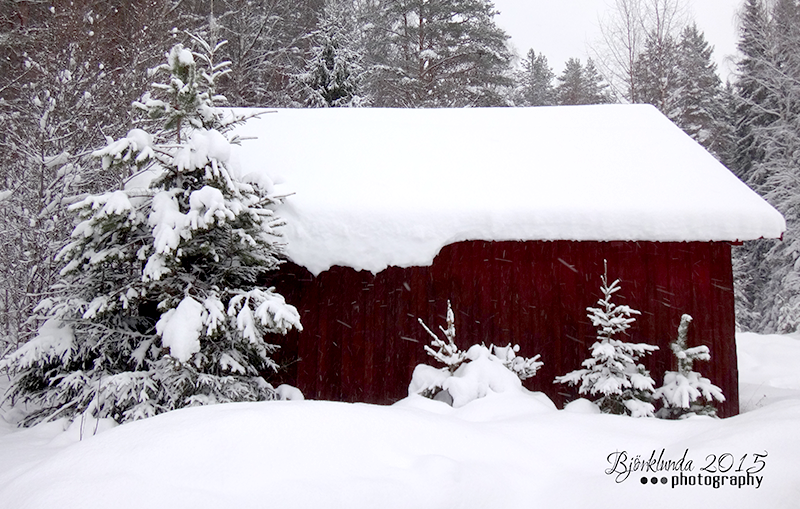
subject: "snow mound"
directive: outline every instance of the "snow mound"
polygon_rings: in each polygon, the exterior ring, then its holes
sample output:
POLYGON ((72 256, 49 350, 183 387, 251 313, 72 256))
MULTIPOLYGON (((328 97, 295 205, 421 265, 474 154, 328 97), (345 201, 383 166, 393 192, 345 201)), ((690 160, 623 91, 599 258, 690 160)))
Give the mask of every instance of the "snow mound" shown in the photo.
POLYGON ((259 508, 267 505, 287 509, 338 508, 357 509, 529 507, 592 507, 639 508, 645 498, 650 507, 786 508, 795 506, 797 475, 795 463, 800 450, 800 438, 793 432, 800 417, 800 402, 787 402, 727 420, 691 419, 679 422, 551 411, 518 412, 516 397, 503 402, 504 393, 483 400, 494 403, 493 412, 505 407, 510 418, 493 419, 484 411, 484 420, 466 420, 457 414, 473 405, 458 410, 429 400, 450 412, 438 413, 409 405, 392 407, 311 401, 227 404, 183 409, 115 428, 61 449, 45 439, 54 430, 21 430, 17 444, 0 439, 0 460, 13 451, 20 466, 0 473, 0 506, 29 509, 70 507, 131 509, 148 508, 259 508), (738 455, 768 452, 761 487, 643 486, 637 471, 621 483, 605 472, 612 467, 607 458, 616 451, 657 456, 663 448, 667 459, 677 459, 688 449, 687 456, 695 461, 693 476, 708 454, 734 453, 738 455), (23 443, 29 443, 39 455, 29 458, 23 443))
MULTIPOLYGON (((446 402, 456 409, 491 395, 505 393, 529 393, 521 384, 521 379, 533 376, 542 363, 536 360, 538 356, 532 359, 526 359, 516 356, 517 347, 502 347, 478 345, 473 345, 465 352, 455 351, 446 357, 428 347, 428 353, 441 362, 445 362, 448 367, 438 369, 428 365, 420 364, 415 367, 408 391, 409 395, 421 394, 436 400, 446 402), (453 365, 447 362, 452 359, 458 360, 453 365)), ((448 308, 448 321, 452 327, 452 310, 448 308)), ((456 348, 452 342, 448 345, 442 342, 444 349, 449 346, 456 348)), ((555 408, 551 401, 545 397, 549 405, 555 408)))
POLYGON ((520 379, 489 353, 488 349, 480 345, 473 345, 467 352, 467 357, 470 361, 462 364, 453 375, 443 382, 442 388, 448 392, 453 400, 453 407, 459 408, 474 400, 482 398, 491 393, 501 393, 511 391, 521 391, 522 387, 520 379))
POLYGON ((287 384, 280 384, 275 390, 277 395, 280 400, 287 401, 303 401, 305 398, 301 391, 295 387, 291 386, 287 384))
POLYGON ((250 120, 234 132, 240 136, 259 138, 231 148, 231 161, 242 175, 266 172, 281 193, 294 193, 282 208, 289 258, 317 274, 336 264, 377 273, 389 266, 428 266, 443 246, 465 240, 730 241, 780 237, 786 227, 782 216, 651 105, 602 105, 565 107, 412 110, 343 108, 282 110, 250 120))
POLYGON ((747 412, 783 400, 800 396, 800 372, 797 368, 800 364, 800 340, 797 336, 771 335, 761 335, 753 333, 737 333, 736 338, 740 388, 740 411, 747 412))
POLYGON ((566 412, 572 413, 587 414, 600 414, 601 412, 600 408, 596 404, 591 401, 584 398, 579 398, 565 405, 564 410, 566 412))

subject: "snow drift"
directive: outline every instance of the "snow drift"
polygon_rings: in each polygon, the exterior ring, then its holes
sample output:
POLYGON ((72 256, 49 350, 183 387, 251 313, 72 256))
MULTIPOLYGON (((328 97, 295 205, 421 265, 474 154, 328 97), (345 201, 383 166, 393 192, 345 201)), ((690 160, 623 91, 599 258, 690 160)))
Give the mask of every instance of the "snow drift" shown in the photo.
POLYGON ((100 508, 217 508, 221 507, 301 509, 446 508, 639 508, 706 507, 783 509, 796 507, 799 494, 796 458, 800 456, 800 388, 793 363, 800 355, 800 340, 788 337, 744 335, 741 345, 743 378, 766 388, 772 379, 783 388, 779 399, 765 394, 749 413, 723 420, 701 417, 675 421, 597 414, 597 406, 580 399, 559 412, 543 395, 520 390, 492 393, 459 408, 414 395, 390 407, 315 401, 240 403, 183 409, 104 431, 104 423, 78 422, 64 433, 62 421, 16 431, 0 419, 0 507, 17 509, 100 508), (624 451, 630 471, 638 454, 641 463, 652 457, 675 461, 684 456, 693 461, 691 472, 633 470, 626 476, 614 460, 624 451), (726 476, 726 485, 675 485, 681 474, 726 476), (764 466, 752 475, 753 485, 730 486, 731 475, 747 482, 746 470, 759 467, 764 466), (771 367, 769 376, 751 368, 754 362, 771 367))

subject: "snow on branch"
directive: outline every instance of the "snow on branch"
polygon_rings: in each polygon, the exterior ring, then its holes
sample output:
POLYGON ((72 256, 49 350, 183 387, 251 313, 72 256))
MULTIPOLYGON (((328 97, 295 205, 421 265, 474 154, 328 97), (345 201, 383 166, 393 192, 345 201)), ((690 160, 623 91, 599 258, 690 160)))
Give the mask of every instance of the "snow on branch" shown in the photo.
POLYGON ((439 338, 421 319, 417 320, 432 338, 431 346, 425 345, 425 351, 432 357, 447 367, 438 369, 424 364, 416 366, 409 387, 409 394, 419 394, 429 398, 444 401, 455 407, 460 407, 475 399, 484 397, 491 392, 502 392, 522 389, 521 381, 534 376, 542 364, 539 354, 531 358, 518 357, 519 346, 509 344, 505 347, 474 345, 466 351, 461 351, 455 343, 455 333, 454 312, 448 299, 447 320, 446 327, 439 327, 445 339, 439 338))
POLYGON ((456 333, 455 329, 454 316, 451 305, 450 300, 447 300, 447 327, 438 326, 445 338, 441 340, 437 335, 430 330, 421 318, 417 318, 420 324, 433 339, 431 343, 436 350, 427 345, 424 346, 425 351, 436 360, 446 365, 452 374, 464 361, 466 356, 466 352, 460 351, 454 341, 456 333))
POLYGON ((148 189, 121 186, 118 190, 78 201, 68 209, 77 216, 77 225, 56 259, 64 265, 52 297, 36 307, 44 320, 37 336, 23 347, 3 357, 0 362, 15 378, 8 397, 30 402, 36 410, 23 420, 25 425, 56 418, 110 417, 121 423, 196 404, 275 399, 280 396, 261 375, 277 368, 270 355, 279 347, 268 342, 271 334, 285 334, 291 329, 302 330, 299 313, 274 288, 262 287, 265 275, 279 267, 284 257, 280 228, 283 224, 273 205, 279 202, 271 182, 240 179, 230 165, 231 147, 226 132, 240 117, 224 114, 215 107, 214 80, 226 72, 227 63, 214 64, 214 54, 222 45, 200 44, 199 54, 177 44, 168 53, 167 63, 158 67, 160 81, 133 106, 149 116, 138 125, 152 127, 149 132, 139 128, 93 152, 99 167, 123 177, 153 171, 148 189))
POLYGON ((660 400, 663 406, 656 415, 663 418, 674 419, 686 418, 692 415, 701 415, 716 416, 716 409, 713 405, 714 400, 721 402, 725 401, 721 389, 693 370, 693 362, 697 360, 710 361, 710 349, 706 346, 688 347, 688 328, 693 319, 689 314, 683 314, 679 325, 677 339, 669 345, 677 360, 678 371, 667 371, 664 376, 664 384, 653 392, 654 399, 660 400))
POLYGON ((590 347, 591 357, 582 362, 583 368, 555 378, 554 383, 578 385, 578 393, 596 397, 595 403, 606 413, 625 414, 636 417, 652 416, 655 409, 651 401, 655 382, 638 359, 658 349, 657 346, 642 343, 634 344, 617 339, 616 336, 626 333, 640 312, 625 305, 618 305, 612 302, 612 296, 620 290, 619 279, 608 284, 607 266, 604 260, 604 273, 601 277, 601 290, 603 297, 598 300, 598 307, 587 307, 588 317, 597 330, 597 341, 590 347))

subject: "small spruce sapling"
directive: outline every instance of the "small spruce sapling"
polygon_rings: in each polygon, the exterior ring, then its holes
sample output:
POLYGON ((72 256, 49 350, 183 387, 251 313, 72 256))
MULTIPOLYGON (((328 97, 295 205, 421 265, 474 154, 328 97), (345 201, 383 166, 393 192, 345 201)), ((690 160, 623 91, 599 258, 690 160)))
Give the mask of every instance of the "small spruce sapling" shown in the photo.
POLYGON ((466 358, 466 352, 460 351, 454 341, 456 333, 453 312, 449 299, 446 317, 447 328, 439 327, 445 338, 441 340, 435 333, 430 330, 421 318, 417 318, 420 324, 433 339, 430 344, 438 350, 435 350, 426 344, 424 347, 425 351, 436 360, 446 365, 451 375, 463 363, 466 358))
POLYGON ((489 391, 502 392, 511 387, 521 388, 521 381, 534 376, 543 363, 539 361, 540 355, 528 358, 518 356, 519 346, 510 344, 505 347, 474 345, 466 351, 461 351, 455 343, 455 333, 454 313, 448 300, 447 327, 439 327, 444 337, 440 339, 420 318, 418 321, 433 339, 430 346, 424 346, 426 353, 447 367, 437 368, 422 364, 415 368, 409 388, 409 394, 419 394, 428 398, 444 401, 456 407, 462 406, 470 401, 485 396, 489 391))
POLYGON ((653 417, 654 407, 651 403, 654 381, 642 364, 637 362, 640 357, 658 349, 657 346, 642 343, 636 344, 616 339, 615 336, 625 333, 640 312, 625 305, 617 305, 611 301, 613 295, 620 290, 619 280, 608 283, 607 269, 601 278, 603 298, 598 301, 599 307, 587 307, 588 317, 597 329, 597 341, 591 346, 591 357, 581 362, 585 369, 576 370, 555 379, 555 383, 579 385, 579 393, 597 397, 595 402, 603 412, 621 415, 625 414, 637 417, 653 417))
POLYGON ((710 352, 708 347, 703 345, 691 348, 687 346, 688 329, 693 317, 685 313, 681 318, 677 338, 670 346, 677 359, 678 371, 667 371, 664 376, 664 384, 653 393, 653 398, 662 402, 663 406, 655 415, 660 418, 671 419, 680 419, 695 415, 716 416, 716 409, 713 404, 714 399, 720 402, 725 401, 721 389, 693 370, 693 362, 697 360, 710 361, 710 352))

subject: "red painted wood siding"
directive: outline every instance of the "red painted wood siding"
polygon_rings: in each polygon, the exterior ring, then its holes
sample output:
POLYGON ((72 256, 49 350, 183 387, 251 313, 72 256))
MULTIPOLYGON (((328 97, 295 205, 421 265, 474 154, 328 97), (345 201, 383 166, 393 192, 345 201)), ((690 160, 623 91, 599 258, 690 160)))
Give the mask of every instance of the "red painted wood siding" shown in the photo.
POLYGON ((607 260, 609 277, 621 280, 622 290, 614 296, 617 304, 627 304, 642 312, 630 330, 629 341, 656 344, 661 349, 644 362, 660 385, 665 370, 676 368, 670 346, 683 312, 695 318, 690 330, 690 345, 706 344, 711 350, 712 362, 698 364, 696 369, 723 389, 727 402, 720 408, 723 417, 738 413, 738 381, 734 331, 734 304, 730 249, 727 243, 576 242, 493 242, 471 241, 444 247, 431 267, 389 268, 376 275, 336 266, 314 278, 303 268, 287 263, 274 283, 301 314, 304 331, 274 340, 283 346, 276 358, 283 367, 276 379, 298 386, 308 398, 388 404, 405 397, 413 369, 419 363, 435 364, 422 348, 430 339, 416 320, 419 316, 432 328, 444 324, 447 298, 451 300, 456 316, 457 342, 463 349, 475 343, 520 344, 522 356, 541 354, 545 366, 526 385, 531 389, 545 392, 559 405, 576 397, 574 390, 553 383, 554 377, 579 368, 595 338, 595 331, 585 313, 599 299, 603 259, 607 260))

